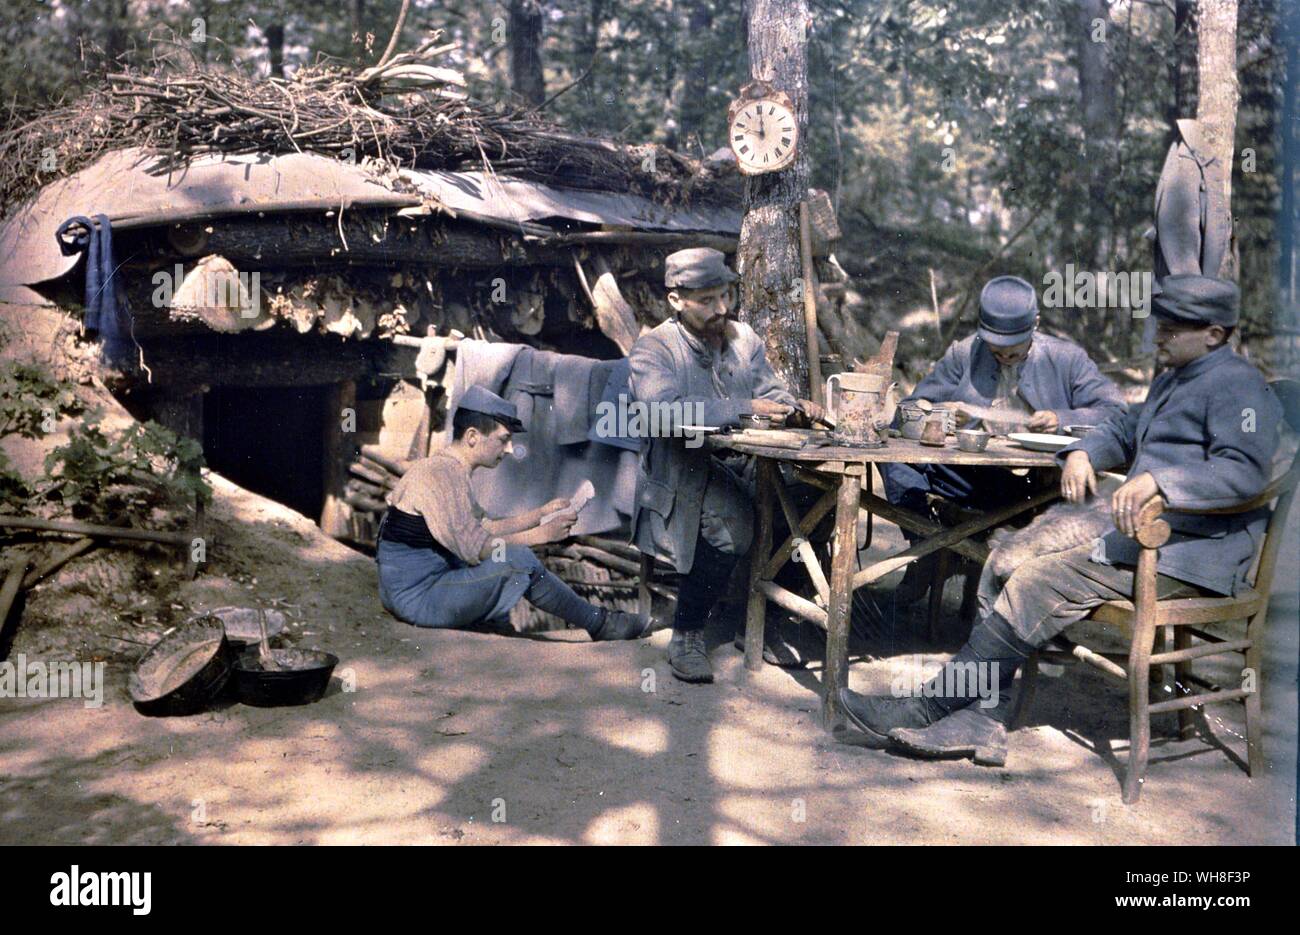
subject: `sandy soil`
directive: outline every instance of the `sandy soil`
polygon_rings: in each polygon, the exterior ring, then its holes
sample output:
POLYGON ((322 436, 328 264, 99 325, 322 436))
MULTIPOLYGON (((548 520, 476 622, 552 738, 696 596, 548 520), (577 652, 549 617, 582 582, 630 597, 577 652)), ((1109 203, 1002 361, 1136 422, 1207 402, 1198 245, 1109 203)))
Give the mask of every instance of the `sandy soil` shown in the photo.
MULTIPOLYGON (((89 710, 78 700, 0 700, 0 843, 932 843, 1209 844, 1292 843, 1294 822, 1297 572, 1293 548, 1279 572, 1264 702, 1270 725, 1266 776, 1246 778, 1240 709, 1220 708, 1209 718, 1223 744, 1172 740, 1173 716, 1157 719, 1154 756, 1141 804, 1125 808, 1118 797, 1127 733, 1123 687, 1077 667, 1043 681, 1028 727, 1014 734, 1008 769, 986 769, 964 762, 921 762, 838 744, 819 727, 818 666, 800 673, 770 668, 748 677, 729 642, 715 650, 716 685, 688 687, 672 679, 664 659, 667 631, 638 644, 592 645, 580 634, 558 633, 529 638, 421 631, 391 620, 377 604, 372 561, 320 535, 311 522, 219 480, 214 517, 218 544, 208 571, 170 598, 176 613, 258 597, 290 604, 290 643, 332 650, 343 659, 326 699, 305 708, 259 709, 237 705, 182 719, 146 719, 130 706, 125 689, 130 653, 110 654, 106 704, 89 710)), ((855 646, 852 686, 885 691, 894 676, 919 664, 904 638, 881 660, 855 646)), ((53 622, 19 635, 13 651, 46 637, 53 622)), ((892 528, 877 529, 877 546, 890 547, 892 528)), ((961 638, 953 620, 947 650, 961 638)), ((29 610, 39 621, 41 593, 29 610)))

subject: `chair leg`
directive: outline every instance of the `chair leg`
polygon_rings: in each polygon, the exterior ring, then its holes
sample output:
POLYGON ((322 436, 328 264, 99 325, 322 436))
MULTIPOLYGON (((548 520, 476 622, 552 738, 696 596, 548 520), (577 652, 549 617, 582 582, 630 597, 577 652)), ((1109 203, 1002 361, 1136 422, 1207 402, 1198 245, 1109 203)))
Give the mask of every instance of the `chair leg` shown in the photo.
POLYGON ((935 569, 930 586, 928 614, 928 638, 931 643, 936 643, 938 639, 938 626, 941 613, 944 587, 951 574, 952 553, 946 549, 942 549, 937 552, 935 569))
POLYGON ((1245 699, 1246 729, 1248 748, 1248 774, 1254 778, 1262 775, 1264 763, 1262 703, 1262 636, 1267 608, 1248 621, 1247 630, 1248 638, 1252 640, 1252 645, 1245 653, 1245 667, 1248 671, 1245 677, 1253 678, 1253 690, 1245 699))
POLYGON ((1155 551, 1144 549, 1140 557, 1138 569, 1135 575, 1135 604, 1137 610, 1129 659, 1129 672, 1130 753, 1124 782, 1122 799, 1125 804, 1134 804, 1138 801, 1149 758, 1150 738, 1149 694, 1150 690, 1150 659, 1156 636, 1156 627, 1154 622, 1155 594, 1155 551))
POLYGON ((1035 694, 1039 669, 1038 654, 1034 653, 1025 660, 1020 669, 1020 685, 1014 712, 1011 719, 1011 730, 1017 730, 1024 726, 1035 694))
MULTIPOLYGON (((1192 665, 1191 661, 1175 663, 1174 684, 1175 695, 1186 692, 1190 693, 1191 689, 1188 677, 1192 671, 1192 665)), ((1193 712, 1190 708, 1179 709, 1178 715, 1179 733, 1180 739, 1189 739, 1195 735, 1195 720, 1193 712)), ((1174 650, 1189 649, 1192 643, 1191 636, 1183 627, 1174 628, 1174 650)))

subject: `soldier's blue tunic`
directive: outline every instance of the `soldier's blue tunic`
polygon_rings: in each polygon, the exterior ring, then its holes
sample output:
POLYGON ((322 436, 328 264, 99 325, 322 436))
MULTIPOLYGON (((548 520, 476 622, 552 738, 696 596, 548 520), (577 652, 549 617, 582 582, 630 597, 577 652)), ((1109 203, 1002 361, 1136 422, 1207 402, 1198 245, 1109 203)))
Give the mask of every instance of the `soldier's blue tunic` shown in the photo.
MULTIPOLYGON (((1047 410, 1055 412, 1061 425, 1080 424, 1096 425, 1126 409, 1122 393, 1114 383, 1103 375, 1081 347, 1067 340, 1036 332, 1026 359, 1020 364, 1018 389, 1026 404, 1034 411, 1047 410)), ((881 465, 887 498, 892 502, 916 510, 924 510, 926 493, 932 492, 963 504, 990 505, 1000 499, 989 487, 1007 482, 1006 473, 995 469, 955 468, 943 465, 881 465)), ((983 407, 991 406, 997 392, 999 366, 988 345, 977 334, 954 343, 904 403, 923 398, 935 403, 964 402, 983 407)))

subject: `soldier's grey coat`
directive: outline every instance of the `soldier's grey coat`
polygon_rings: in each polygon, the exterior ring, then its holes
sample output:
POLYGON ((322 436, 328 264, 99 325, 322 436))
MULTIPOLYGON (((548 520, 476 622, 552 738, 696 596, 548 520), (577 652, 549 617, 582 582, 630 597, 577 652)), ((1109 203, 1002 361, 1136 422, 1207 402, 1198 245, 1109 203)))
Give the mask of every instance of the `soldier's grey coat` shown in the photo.
MULTIPOLYGON (((748 324, 729 322, 714 376, 712 356, 704 345, 690 336, 674 317, 639 338, 628 355, 631 368, 630 386, 638 403, 688 403, 686 419, 701 419, 706 426, 738 426, 740 415, 750 410, 750 400, 760 398, 792 405, 794 399, 765 358, 763 342, 748 324)), ((705 489, 709 482, 711 454, 705 446, 688 448, 683 437, 650 438, 638 468, 636 498, 632 522, 633 541, 644 552, 663 558, 684 574, 693 564, 705 489)), ((672 434, 680 437, 679 406, 664 410, 673 414, 672 434)))
MULTIPOLYGON (((1054 410, 1062 426, 1070 424, 1097 424, 1126 408, 1122 394, 1114 383, 1102 375, 1083 349, 1072 342, 1041 333, 1035 333, 1028 356, 1021 366, 1018 385, 1021 394, 1032 410, 1054 410)), ((987 407, 991 404, 997 389, 999 367, 987 344, 975 334, 952 345, 927 376, 918 384, 908 400, 922 398, 935 402, 959 401, 987 407)))
MULTIPOLYGON (((1110 469, 1132 461, 1129 478, 1149 471, 1170 507, 1177 509, 1210 509, 1234 505, 1259 494, 1270 479, 1271 461, 1279 442, 1281 405, 1257 369, 1225 345, 1178 369, 1162 372, 1153 382, 1146 401, 1057 453, 1062 463, 1072 450, 1086 451, 1095 470, 1110 469)), ((1261 509, 1247 514, 1203 517, 1166 513, 1164 517, 1174 531, 1168 543, 1159 549, 1158 572, 1221 594, 1233 594, 1242 584, 1262 537, 1269 510, 1261 509)), ((1138 545, 1113 527, 1102 539, 1106 564, 1136 565, 1138 545)))

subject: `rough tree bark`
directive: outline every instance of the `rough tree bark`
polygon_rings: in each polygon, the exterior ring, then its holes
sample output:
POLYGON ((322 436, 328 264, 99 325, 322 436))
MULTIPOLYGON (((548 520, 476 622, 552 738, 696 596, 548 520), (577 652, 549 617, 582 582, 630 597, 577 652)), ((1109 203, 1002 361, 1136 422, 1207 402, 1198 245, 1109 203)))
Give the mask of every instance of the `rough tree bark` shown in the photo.
MULTIPOLYGON (((1238 0, 1200 0, 1198 12, 1198 76, 1199 86, 1197 115, 1211 153, 1224 167, 1224 204, 1231 209, 1231 171, 1234 153, 1234 138, 1239 94, 1236 49, 1238 0)), ((1234 234, 1231 248, 1227 251, 1218 271, 1204 270, 1205 274, 1236 280, 1236 239, 1234 234)))
POLYGON ((511 88, 521 98, 534 106, 540 105, 545 99, 545 88, 541 55, 543 20, 543 10, 539 0, 512 0, 509 5, 508 37, 510 56, 511 88))
POLYGON ((1175 120, 1192 116, 1196 110, 1198 93, 1197 82, 1197 47, 1196 0, 1174 0, 1174 30, 1173 55, 1168 66, 1174 93, 1172 102, 1173 110, 1168 120, 1171 135, 1174 134, 1175 120))
POLYGON ((737 254, 737 271, 741 274, 740 317, 764 337, 769 362, 795 395, 810 399, 809 367, 802 298, 796 282, 801 276, 798 204, 808 197, 810 179, 807 136, 808 112, 807 44, 808 10, 807 0, 746 0, 746 13, 751 78, 767 81, 792 99, 800 137, 796 160, 785 170, 746 178, 745 211, 737 254))
POLYGON ((1110 31, 1107 0, 1080 0, 1077 7, 1075 32, 1084 146, 1083 161, 1087 179, 1088 202, 1082 214, 1084 225, 1080 246, 1081 259, 1093 269, 1106 269, 1109 261, 1107 254, 1108 233, 1111 225, 1109 192, 1117 165, 1116 157, 1120 128, 1110 31))
POLYGON ((1280 123, 1282 142, 1281 177, 1281 210, 1278 227, 1280 280, 1289 312, 1297 306, 1297 277, 1296 234, 1297 215, 1296 192, 1296 176, 1300 168, 1300 130, 1297 126, 1297 87, 1300 83, 1300 24, 1293 15, 1283 26, 1285 57, 1283 81, 1283 99, 1280 123))

